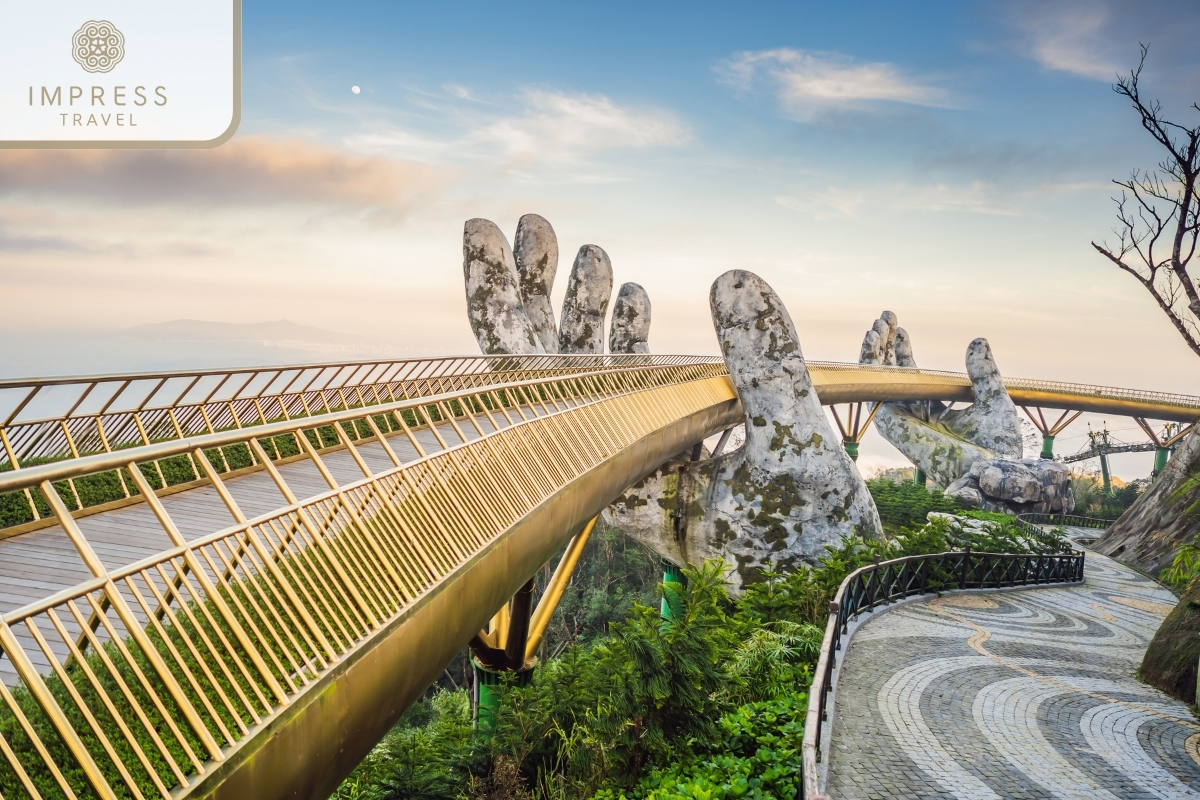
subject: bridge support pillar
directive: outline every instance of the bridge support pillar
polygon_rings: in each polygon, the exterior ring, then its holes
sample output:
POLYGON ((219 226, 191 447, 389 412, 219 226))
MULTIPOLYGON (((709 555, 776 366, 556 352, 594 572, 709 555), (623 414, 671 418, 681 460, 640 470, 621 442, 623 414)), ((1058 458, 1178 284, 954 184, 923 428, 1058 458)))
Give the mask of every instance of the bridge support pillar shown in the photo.
POLYGON ((503 685, 507 682, 514 686, 521 687, 529 685, 533 672, 532 666, 519 671, 495 670, 483 666, 473 657, 472 662, 474 681, 475 728, 487 732, 494 731, 499 710, 500 695, 503 685))
POLYGON ((535 610, 533 606, 534 578, 528 580, 494 617, 489 630, 473 637, 470 646, 474 680, 473 702, 476 728, 485 732, 494 730, 499 705, 500 687, 506 683, 518 686, 528 686, 536 660, 536 654, 546 629, 598 520, 597 516, 587 523, 568 545, 535 610))
POLYGON ((683 574, 681 568, 664 559, 662 562, 664 595, 661 605, 661 614, 664 619, 673 619, 674 615, 666 595, 666 590, 669 586, 675 593, 681 593, 686 585, 686 578, 683 574))
POLYGON ((923 470, 919 467, 915 467, 914 478, 914 482, 923 487, 927 486, 927 477, 923 470))
POLYGON ((864 419, 864 405, 872 405, 860 402, 848 404, 846 412, 846 419, 844 423, 838 412, 836 405, 830 405, 830 410, 841 434, 844 448, 852 460, 856 461, 859 454, 859 445, 876 413, 882 404, 877 402, 871 406, 864 419))
POLYGON ((1055 438, 1055 434, 1043 433, 1043 442, 1040 457, 1047 460, 1054 460, 1053 447, 1055 438))
POLYGON ((1040 458, 1048 460, 1054 460, 1053 448, 1055 437, 1080 416, 1082 412, 1066 410, 1054 423, 1050 423, 1041 409, 1036 407, 1031 411, 1029 407, 1021 406, 1036 429, 1042 434, 1043 440, 1040 458))
POLYGON ((1157 447, 1155 451, 1155 459, 1151 478, 1155 478, 1162 473, 1166 466, 1171 454, 1170 448, 1162 447, 1157 447))
POLYGON ((1101 468, 1103 484, 1103 489, 1106 494, 1111 494, 1111 481, 1107 455, 1102 451, 1099 456, 1101 468))

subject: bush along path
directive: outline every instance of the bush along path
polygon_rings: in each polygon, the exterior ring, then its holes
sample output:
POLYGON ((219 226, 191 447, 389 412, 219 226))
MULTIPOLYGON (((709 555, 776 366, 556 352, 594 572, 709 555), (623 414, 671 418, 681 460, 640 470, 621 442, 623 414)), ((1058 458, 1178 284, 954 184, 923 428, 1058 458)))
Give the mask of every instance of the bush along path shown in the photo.
POLYGON ((736 602, 726 594, 722 565, 708 562, 689 572, 684 589, 667 597, 673 613, 665 620, 656 603, 634 602, 626 616, 590 639, 581 638, 537 668, 529 687, 506 686, 501 693, 494 734, 473 731, 466 691, 436 691, 413 708, 339 789, 338 800, 376 800, 409 798, 544 798, 652 800, 795 797, 801 782, 801 743, 810 682, 833 593, 848 573, 875 560, 960 549, 968 543, 974 551, 1027 553, 1067 547, 1060 539, 1033 539, 1009 518, 989 525, 963 525, 945 519, 923 522, 929 511, 949 512, 958 508, 939 495, 912 484, 900 487, 901 501, 883 517, 895 534, 889 542, 846 541, 828 553, 820 568, 769 578, 748 588, 736 602))

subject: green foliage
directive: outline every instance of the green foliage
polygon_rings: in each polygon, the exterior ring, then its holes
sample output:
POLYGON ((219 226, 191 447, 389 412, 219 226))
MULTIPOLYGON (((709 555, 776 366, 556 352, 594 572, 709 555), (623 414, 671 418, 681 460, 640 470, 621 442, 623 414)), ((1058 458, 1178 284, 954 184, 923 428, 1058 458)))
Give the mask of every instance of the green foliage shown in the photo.
POLYGON ((1182 543, 1176 548, 1172 564, 1161 572, 1160 579, 1177 592, 1182 593, 1187 586, 1200 574, 1200 536, 1191 541, 1182 543))
MULTIPOLYGON (((820 559, 819 567, 786 575, 767 574, 764 581, 747 587, 736 603, 726 595, 722 564, 708 563, 685 573, 686 581, 667 590, 672 617, 664 620, 651 590, 656 560, 631 544, 624 550, 615 532, 604 532, 581 564, 573 616, 602 598, 606 586, 623 602, 633 597, 621 622, 602 617, 609 627, 569 624, 563 628, 588 632, 564 643, 563 653, 542 663, 529 686, 503 685, 494 733, 466 741, 442 723, 429 723, 425 739, 411 732, 415 713, 393 735, 421 745, 408 751, 429 760, 427 773, 394 758, 382 744, 343 787, 338 798, 429 797, 416 784, 435 787, 438 774, 458 776, 442 797, 508 797, 652 800, 794 797, 801 775, 800 750, 807 696, 833 593, 849 573, 874 561, 958 549, 968 540, 975 550, 1027 553, 1046 547, 1005 516, 991 531, 961 533, 944 519, 905 529, 888 541, 845 540, 820 559), (410 776, 404 793, 386 794, 391 768, 410 776), (643 570, 629 586, 612 570, 623 563, 643 570)), ((943 499, 916 486, 903 489, 913 517, 943 499)), ((939 575, 933 574, 930 589, 939 589, 939 575)))
POLYGON ((886 531, 894 535, 904 528, 923 526, 930 511, 958 513, 962 507, 956 498, 946 497, 939 489, 929 489, 911 480, 896 482, 885 479, 867 480, 868 488, 875 502, 886 531))
POLYGON ((575 641, 586 642, 607 634, 611 625, 626 618, 634 604, 657 605, 662 571, 660 557, 617 530, 599 522, 588 543, 547 630, 545 651, 549 657, 560 653, 575 641))
POLYGON ((484 740, 474 734, 469 701, 466 692, 443 692, 418 702, 371 752, 349 779, 342 783, 331 800, 430 800, 459 797, 467 792, 473 777, 486 771, 488 754, 484 740))
MULTIPOLYGON (((722 716, 717 725, 717 736, 697 748, 697 752, 683 763, 654 770, 638 784, 631 797, 647 800, 724 800, 728 798, 743 798, 747 800, 767 800, 796 797, 799 789, 802 764, 801 749, 808 698, 805 692, 779 693, 767 701, 746 704, 722 716)), ((611 790, 596 794, 596 800, 614 797, 611 790)))
POLYGON ((1009 515, 972 510, 961 512, 961 516, 991 523, 980 531, 964 528, 961 532, 955 531, 951 537, 951 543, 955 549, 963 549, 969 544, 971 549, 976 552, 1011 553, 1068 553, 1073 549, 1061 526, 1048 532, 1038 527, 1026 524, 1009 515))
POLYGON ((1073 474, 1071 481, 1073 495, 1075 499, 1074 514, 1098 519, 1113 520, 1118 518, 1139 498, 1146 488, 1145 482, 1137 481, 1118 486, 1119 480, 1114 478, 1112 492, 1105 492, 1102 481, 1094 474, 1090 473, 1073 474))

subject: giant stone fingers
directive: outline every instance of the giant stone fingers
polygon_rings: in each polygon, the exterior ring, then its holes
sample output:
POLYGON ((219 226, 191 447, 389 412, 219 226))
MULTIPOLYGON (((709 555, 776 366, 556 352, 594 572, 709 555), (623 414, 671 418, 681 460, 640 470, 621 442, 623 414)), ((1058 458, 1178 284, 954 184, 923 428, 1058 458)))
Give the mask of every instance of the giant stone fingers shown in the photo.
MULTIPOLYGON (((987 340, 978 337, 967 346, 966 367, 974 391, 974 402, 965 409, 952 410, 939 401, 884 403, 875 415, 875 428, 935 483, 970 506, 1006 513, 1065 513, 1074 509, 1068 470, 1062 464, 1038 459, 1023 459, 1023 446, 1019 419, 987 340)), ((864 337, 860 360, 864 364, 893 364, 903 367, 916 367, 910 338, 905 330, 897 327, 895 314, 885 311, 864 337), (892 339, 890 363, 884 343, 890 335, 892 339)))
POLYGON ((465 285, 469 322, 483 353, 523 355, 545 352, 523 307, 517 268, 513 254, 506 237, 494 223, 486 219, 476 218, 465 222, 463 244, 465 285))
POLYGON ((709 558, 723 558, 730 566, 733 592, 760 579, 765 571, 790 571, 804 565, 815 565, 827 545, 836 545, 844 537, 879 538, 882 534, 878 513, 866 486, 830 426, 809 377, 795 329, 779 297, 760 277, 739 269, 720 276, 710 291, 713 326, 745 411, 746 441, 742 448, 707 461, 674 460, 631 489, 607 511, 609 520, 678 565, 697 564, 709 558))
POLYGON ((558 244, 555 232, 547 220, 537 214, 526 214, 520 218, 514 240, 513 250, 520 281, 520 287, 524 310, 533 328, 535 336, 546 353, 558 353, 558 334, 550 297, 557 269, 559 256, 558 244))
POLYGON ((559 335, 559 352, 566 354, 604 354, 604 323, 613 283, 611 262, 603 249, 594 245, 585 245, 580 248, 574 262, 562 308, 559 335))
POLYGON ((651 317, 651 307, 648 295, 643 287, 635 283, 626 283, 621 286, 613 309, 609 340, 609 352, 613 354, 649 354, 648 340, 651 317))

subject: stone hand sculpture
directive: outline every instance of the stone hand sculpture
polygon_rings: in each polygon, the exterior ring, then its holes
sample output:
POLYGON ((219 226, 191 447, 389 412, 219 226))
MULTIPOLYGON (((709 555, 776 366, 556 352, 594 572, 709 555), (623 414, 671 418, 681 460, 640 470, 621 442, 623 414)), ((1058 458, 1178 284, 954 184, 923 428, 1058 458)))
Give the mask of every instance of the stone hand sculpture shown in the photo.
MULTIPOLYGON (((874 416, 878 432, 906 456, 938 486, 946 487, 966 474, 976 461, 993 459, 1000 456, 1020 459, 1023 454, 1020 422, 1015 405, 1008 395, 986 338, 978 338, 971 342, 966 352, 966 367, 975 395, 974 403, 964 409, 952 409, 939 401, 885 402, 874 416)), ((886 310, 864 337, 860 358, 862 364, 917 367, 907 331, 898 327, 896 315, 886 310)))
MULTIPOLYGON (((513 248, 494 222, 477 218, 464 223, 464 272, 469 322, 484 354, 604 354, 603 328, 613 284, 611 261, 603 249, 595 245, 583 245, 575 258, 560 319, 556 326, 550 296, 557 270, 559 253, 556 235, 549 222, 536 214, 525 214, 519 221, 513 248)), ((622 286, 615 305, 609 341, 612 353, 649 353, 647 342, 650 322, 650 304, 644 288, 630 282, 622 286)))
POLYGON ((881 523, 873 501, 858 472, 830 425, 811 382, 793 323, 778 296, 759 276, 737 269, 718 277, 710 292, 711 313, 719 344, 745 411, 746 443, 736 451, 701 460, 682 454, 630 489, 605 512, 608 521, 678 565, 698 564, 709 558, 723 558, 730 567, 731 588, 735 593, 767 571, 786 572, 812 564, 843 537, 881 538, 881 523))
MULTIPOLYGON (((876 430, 938 485, 970 506, 1003 513, 1055 513, 1074 510, 1069 471, 1062 463, 1039 459, 1024 459, 1020 421, 986 339, 978 338, 971 342, 966 352, 966 367, 976 399, 965 409, 953 409, 938 401, 884 403, 875 415, 876 430)), ((859 363, 916 367, 909 336, 903 328, 898 328, 896 315, 886 310, 864 336, 859 363)))
MULTIPOLYGON (((883 536, 878 513, 862 479, 831 428, 811 383, 794 327, 780 299, 762 279, 748 272, 733 270, 713 283, 709 302, 716 333, 745 412, 746 442, 734 452, 699 461, 684 452, 629 490, 604 513, 607 520, 680 567, 721 557, 729 566, 733 592, 769 571, 786 571, 811 564, 845 536, 875 538, 883 536)), ((581 248, 574 264, 557 332, 549 298, 556 268, 557 242, 550 224, 537 215, 525 215, 518 226, 515 254, 499 228, 485 219, 468 220, 464 233, 464 269, 470 324, 484 353, 601 353, 604 316, 612 286, 611 266, 604 250, 591 244, 581 248)), ((612 353, 649 353, 650 301, 643 288, 629 282, 620 288, 613 311, 608 344, 612 353)))

